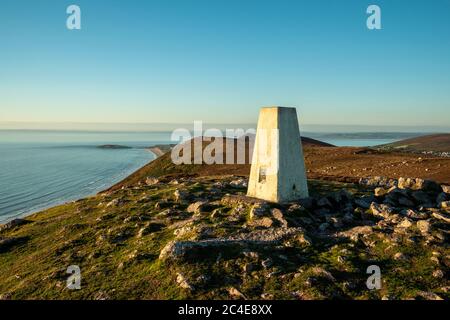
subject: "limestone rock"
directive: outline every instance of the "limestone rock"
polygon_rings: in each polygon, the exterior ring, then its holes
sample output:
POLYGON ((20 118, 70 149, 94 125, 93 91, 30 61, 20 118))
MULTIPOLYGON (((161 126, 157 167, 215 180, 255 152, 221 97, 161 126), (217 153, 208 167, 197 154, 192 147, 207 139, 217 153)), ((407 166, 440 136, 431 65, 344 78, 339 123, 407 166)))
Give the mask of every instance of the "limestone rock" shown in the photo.
POLYGON ((273 222, 274 223, 272 219, 268 217, 262 217, 260 218, 253 218, 250 224, 252 225, 252 226, 269 228, 273 226, 273 222))
POLYGON ((407 229, 411 227, 412 227, 413 224, 410 219, 406 218, 404 218, 398 225, 398 227, 402 228, 407 229))
POLYGON ((282 227, 286 228, 288 227, 288 223, 284 216, 283 212, 279 209, 275 208, 276 209, 272 209, 272 211, 271 211, 274 218, 280 223, 282 227))
POLYGON ((18 219, 14 219, 7 223, 3 225, 0 225, 0 232, 3 231, 5 231, 27 223, 28 221, 24 219, 22 219, 16 218, 18 219))
POLYGON ((190 213, 194 213, 199 214, 206 211, 205 209, 207 208, 208 203, 204 201, 198 201, 194 203, 192 203, 188 206, 186 210, 190 213))
POLYGON ((417 222, 417 227, 422 234, 428 234, 431 230, 431 225, 429 221, 427 220, 421 220, 417 222))
POLYGON ((432 216, 435 218, 439 220, 446 221, 444 222, 450 223, 450 216, 446 214, 442 213, 434 212, 433 211, 432 216))
POLYGON ((387 190, 381 187, 376 187, 378 188, 375 188, 374 192, 375 196, 379 197, 383 196, 387 194, 387 190))
POLYGON ((398 180, 398 188, 403 189, 411 188, 415 185, 415 181, 410 178, 408 178, 400 177, 398 180))
POLYGON ((229 289, 227 290, 230 295, 231 296, 236 298, 245 299, 246 299, 245 297, 240 291, 233 287, 229 287, 231 288, 227 288, 229 289))
POLYGON ((448 194, 450 194, 450 186, 446 185, 441 185, 441 187, 443 191, 444 192, 448 194))
POLYGON ((441 202, 439 206, 440 208, 444 208, 446 209, 450 208, 450 201, 445 201, 441 202))
POLYGON ((394 259, 400 261, 406 261, 408 259, 407 256, 400 252, 399 252, 394 255, 394 259))
POLYGON ((254 204, 250 211, 250 219, 254 219, 262 216, 268 213, 269 209, 269 205, 267 203, 263 202, 264 203, 258 203, 254 204))
POLYGON ((362 235, 372 234, 373 230, 371 226, 358 226, 349 230, 343 231, 338 234, 339 236, 351 238, 350 237, 357 235, 357 236, 362 235))
POLYGON ((384 204, 380 204, 373 202, 372 202, 370 206, 370 209, 373 215, 384 218, 386 218, 390 215, 394 213, 394 210, 388 205, 384 204))
POLYGON ((246 188, 248 187, 248 183, 247 179, 241 178, 239 178, 239 179, 231 181, 229 184, 231 187, 236 188, 246 188))
POLYGON ((180 202, 186 200, 188 197, 188 193, 178 189, 174 191, 174 197, 176 202, 180 202))
POLYGON ((145 184, 149 186, 151 186, 159 183, 159 179, 155 177, 147 177, 145 181, 145 184))
POLYGON ((190 285, 184 276, 180 273, 178 273, 177 276, 176 281, 179 286, 184 289, 191 290, 193 289, 192 285, 190 285))

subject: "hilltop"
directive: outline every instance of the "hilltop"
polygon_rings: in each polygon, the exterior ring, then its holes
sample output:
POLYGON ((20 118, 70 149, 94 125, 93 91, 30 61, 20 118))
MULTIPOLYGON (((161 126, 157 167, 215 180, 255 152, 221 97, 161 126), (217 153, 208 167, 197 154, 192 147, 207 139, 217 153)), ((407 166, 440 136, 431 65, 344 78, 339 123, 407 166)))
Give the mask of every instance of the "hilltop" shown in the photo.
POLYGON ((367 177, 351 183, 311 179, 311 175, 319 175, 327 160, 344 158, 341 162, 331 164, 337 167, 318 177, 329 179, 351 161, 366 163, 380 161, 387 154, 367 152, 364 148, 343 148, 305 145, 311 198, 283 205, 245 197, 249 165, 172 165, 169 152, 164 154, 114 187, 98 195, 49 209, 20 220, 15 220, 0 229, 0 299, 11 299, 303 299, 449 299, 449 281, 450 253, 447 246, 450 221, 450 188, 428 180, 380 177, 373 178, 366 170, 367 177), (81 290, 66 289, 66 268, 71 265, 79 265, 82 276, 81 290), (371 265, 380 266, 382 274, 381 290, 368 290, 366 268, 371 265))
POLYGON ((436 134, 428 135, 407 139, 392 143, 378 146, 377 149, 391 151, 396 151, 416 153, 420 153, 450 156, 450 134, 446 133, 447 134, 436 134))
MULTIPOLYGON (((362 178, 377 176, 382 176, 394 179, 401 177, 416 177, 424 179, 429 179, 443 183, 450 184, 450 158, 427 155, 418 156, 412 153, 406 153, 386 150, 382 151, 376 149, 360 147, 337 147, 314 139, 302 137, 302 141, 308 178, 313 179, 327 180, 356 183, 362 178)), ((174 175, 195 176, 222 175, 237 175, 248 176, 250 171, 249 145, 247 140, 245 164, 239 164, 227 165, 223 164, 203 165, 188 165, 178 166, 172 163, 170 156, 171 147, 158 146, 159 152, 159 157, 108 190, 113 190, 136 183, 148 176, 174 175)), ((237 151, 237 140, 233 141, 235 155, 237 151)), ((222 137, 224 145, 227 140, 222 137)), ((204 147, 210 142, 204 142, 204 147)), ((223 155, 226 156, 226 150, 223 155)))

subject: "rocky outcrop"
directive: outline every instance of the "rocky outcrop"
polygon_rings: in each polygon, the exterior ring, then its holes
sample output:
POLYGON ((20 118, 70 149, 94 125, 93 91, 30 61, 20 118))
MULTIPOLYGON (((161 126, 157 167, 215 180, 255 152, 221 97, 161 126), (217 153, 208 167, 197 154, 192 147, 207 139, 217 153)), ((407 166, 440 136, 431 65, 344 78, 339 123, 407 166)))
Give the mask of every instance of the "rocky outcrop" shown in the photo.
POLYGON ((185 258, 192 254, 198 253, 198 250, 203 250, 210 253, 212 248, 237 247, 241 248, 241 250, 250 245, 275 245, 287 238, 301 234, 304 230, 301 228, 272 228, 270 229, 260 230, 239 234, 225 238, 219 238, 196 241, 171 241, 161 250, 159 258, 164 261, 169 260, 177 260, 185 258))

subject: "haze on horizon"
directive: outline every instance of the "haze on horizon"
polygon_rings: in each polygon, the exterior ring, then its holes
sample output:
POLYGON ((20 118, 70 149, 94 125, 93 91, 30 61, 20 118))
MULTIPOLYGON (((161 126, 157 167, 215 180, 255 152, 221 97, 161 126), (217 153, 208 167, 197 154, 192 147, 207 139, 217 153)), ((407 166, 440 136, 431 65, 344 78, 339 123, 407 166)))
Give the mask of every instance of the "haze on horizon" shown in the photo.
POLYGON ((0 36, 2 43, 0 54, 0 129, 37 128, 97 128, 145 127, 154 123, 177 124, 202 120, 207 123, 232 124, 255 124, 260 107, 273 105, 296 106, 303 129, 327 127, 334 131, 344 128, 357 130, 426 131, 450 131, 450 42, 443 39, 449 39, 450 21, 450 2, 445 0, 428 1, 420 0, 406 2, 349 0, 344 2, 330 1, 182 1, 178 0, 142 1, 70 1, 47 0, 40 1, 8 0, 1 3, 0 20, 0 36), (66 7, 74 2, 82 11, 82 29, 76 32, 66 29, 66 7), (369 4, 378 4, 382 11, 382 30, 371 31, 366 28, 366 9, 369 4))

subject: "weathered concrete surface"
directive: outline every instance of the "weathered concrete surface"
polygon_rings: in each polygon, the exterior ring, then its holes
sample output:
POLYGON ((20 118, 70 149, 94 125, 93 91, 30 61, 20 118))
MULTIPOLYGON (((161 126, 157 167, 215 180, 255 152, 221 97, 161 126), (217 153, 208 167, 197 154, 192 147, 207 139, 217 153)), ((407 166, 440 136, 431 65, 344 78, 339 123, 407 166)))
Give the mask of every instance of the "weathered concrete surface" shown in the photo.
POLYGON ((259 117, 256 137, 247 195, 253 197, 258 198, 277 203, 284 203, 308 197, 308 192, 304 161, 296 110, 295 108, 275 107, 261 108, 259 117))

